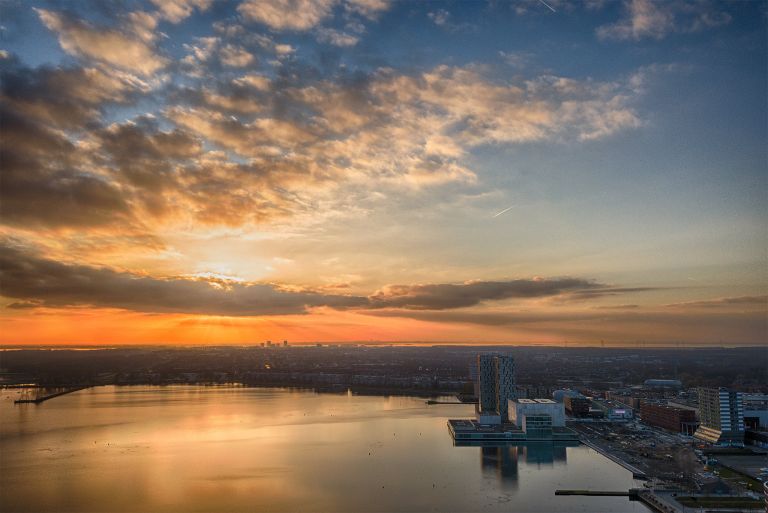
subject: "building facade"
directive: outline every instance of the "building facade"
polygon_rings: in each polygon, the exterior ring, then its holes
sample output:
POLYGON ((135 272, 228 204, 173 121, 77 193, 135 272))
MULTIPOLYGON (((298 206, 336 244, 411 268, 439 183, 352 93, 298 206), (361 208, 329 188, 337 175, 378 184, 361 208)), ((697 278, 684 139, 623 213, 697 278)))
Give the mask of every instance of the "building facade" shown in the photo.
POLYGON ((695 431, 697 426, 696 413, 694 409, 677 407, 666 404, 644 402, 641 403, 640 412, 642 417, 642 421, 646 424, 676 432, 680 432, 691 436, 695 431))
POLYGON ((583 396, 579 397, 565 396, 563 402, 566 411, 573 417, 586 417, 590 414, 591 400, 583 396))
POLYGON ((565 415, 563 403, 558 403, 550 399, 513 399, 509 403, 510 420, 523 431, 528 439, 535 440, 552 438, 553 428, 565 428, 565 415))
POLYGON ((768 428, 768 394, 743 394, 745 424, 747 428, 758 429, 764 429, 768 428))
POLYGON ((477 356, 478 380, 478 415, 489 419, 497 415, 501 423, 509 420, 508 410, 508 400, 515 398, 514 367, 514 360, 512 356, 496 353, 482 353, 477 356))
POLYGON ((700 424, 694 435, 695 437, 713 444, 725 446, 743 446, 745 433, 743 398, 741 393, 722 388, 698 388, 699 416, 700 424))

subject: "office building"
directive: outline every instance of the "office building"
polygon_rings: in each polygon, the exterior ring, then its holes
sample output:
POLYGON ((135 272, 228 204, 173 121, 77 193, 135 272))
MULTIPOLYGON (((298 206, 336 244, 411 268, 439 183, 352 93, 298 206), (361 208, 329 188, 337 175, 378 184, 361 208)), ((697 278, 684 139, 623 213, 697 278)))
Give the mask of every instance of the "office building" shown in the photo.
POLYGON ((642 421, 646 424, 676 432, 692 435, 695 431, 698 424, 696 420, 696 413, 694 409, 658 403, 642 402, 640 409, 642 421))
POLYGON ((768 394, 743 394, 745 424, 747 428, 758 429, 763 429, 768 428, 768 394))
POLYGON ((511 356, 495 353, 481 353, 477 358, 479 399, 478 406, 478 419, 482 423, 503 423, 508 421, 508 400, 515 398, 514 369, 514 360, 511 356))
POLYGON ((697 438, 716 445, 727 446, 743 446, 745 432, 744 419, 743 398, 741 393, 722 388, 699 388, 698 392, 700 424, 694 435, 697 438))
POLYGON ((583 396, 576 397, 572 396, 565 396, 563 399, 563 403, 566 411, 573 417, 585 417, 589 416, 591 403, 591 400, 583 396))
POLYGON ((514 399, 509 402, 510 420, 523 431, 528 439, 547 439, 552 437, 553 427, 565 427, 565 415, 564 408, 562 403, 558 403, 550 399, 514 399))

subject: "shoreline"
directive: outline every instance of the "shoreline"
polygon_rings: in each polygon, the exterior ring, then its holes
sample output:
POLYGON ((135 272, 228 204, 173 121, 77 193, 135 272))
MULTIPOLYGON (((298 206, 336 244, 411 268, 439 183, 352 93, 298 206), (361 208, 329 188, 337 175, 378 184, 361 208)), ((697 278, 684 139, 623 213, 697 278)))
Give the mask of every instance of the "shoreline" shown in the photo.
POLYGON ((581 436, 580 442, 594 450, 615 463, 630 471, 635 479, 647 480, 648 478, 647 474, 643 471, 614 455, 605 449, 581 436))

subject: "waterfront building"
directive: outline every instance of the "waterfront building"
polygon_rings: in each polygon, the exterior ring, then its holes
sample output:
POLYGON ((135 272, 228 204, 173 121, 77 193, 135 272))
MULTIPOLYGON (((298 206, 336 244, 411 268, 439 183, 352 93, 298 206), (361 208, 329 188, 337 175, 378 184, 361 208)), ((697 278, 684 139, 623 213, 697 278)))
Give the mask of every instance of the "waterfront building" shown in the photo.
POLYGON ((513 399, 509 403, 510 418, 511 422, 520 427, 529 439, 547 439, 552 437, 553 427, 565 427, 565 411, 562 403, 558 403, 550 399, 513 399))
POLYGON ((515 398, 514 367, 514 360, 512 356, 498 353, 482 353, 477 356, 478 382, 478 419, 483 423, 503 423, 508 421, 508 400, 515 398))
POLYGON ((676 432, 680 432, 691 436, 695 431, 697 426, 696 413, 694 409, 658 403, 642 402, 640 409, 642 421, 646 424, 676 432))
POLYGON ((694 435, 695 437, 713 444, 725 446, 743 446, 745 434, 743 400, 742 394, 725 388, 699 388, 698 391, 700 424, 694 435))
POLYGON ((565 426, 565 414, 563 404, 549 399, 513 399, 509 401, 508 408, 511 422, 503 424, 484 423, 479 420, 448 420, 449 430, 454 439, 455 444, 460 445, 478 443, 500 442, 517 443, 550 441, 555 442, 578 442, 578 434, 565 426))

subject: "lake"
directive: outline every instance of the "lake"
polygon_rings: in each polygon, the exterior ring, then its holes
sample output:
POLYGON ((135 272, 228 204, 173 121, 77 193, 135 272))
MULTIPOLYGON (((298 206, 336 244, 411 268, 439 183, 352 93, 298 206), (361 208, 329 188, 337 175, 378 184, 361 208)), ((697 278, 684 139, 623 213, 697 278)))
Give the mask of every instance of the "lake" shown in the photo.
POLYGON ((585 446, 555 447, 548 443, 514 447, 454 447, 446 425, 447 418, 471 418, 473 405, 426 405, 424 398, 315 393, 310 391, 229 386, 102 386, 55 398, 39 405, 12 403, 23 391, 3 389, 0 405, 0 511, 146 512, 249 511, 376 512, 407 511, 556 512, 647 512, 645 506, 622 497, 573 497, 553 495, 556 488, 622 490, 638 486, 631 473, 585 446))

